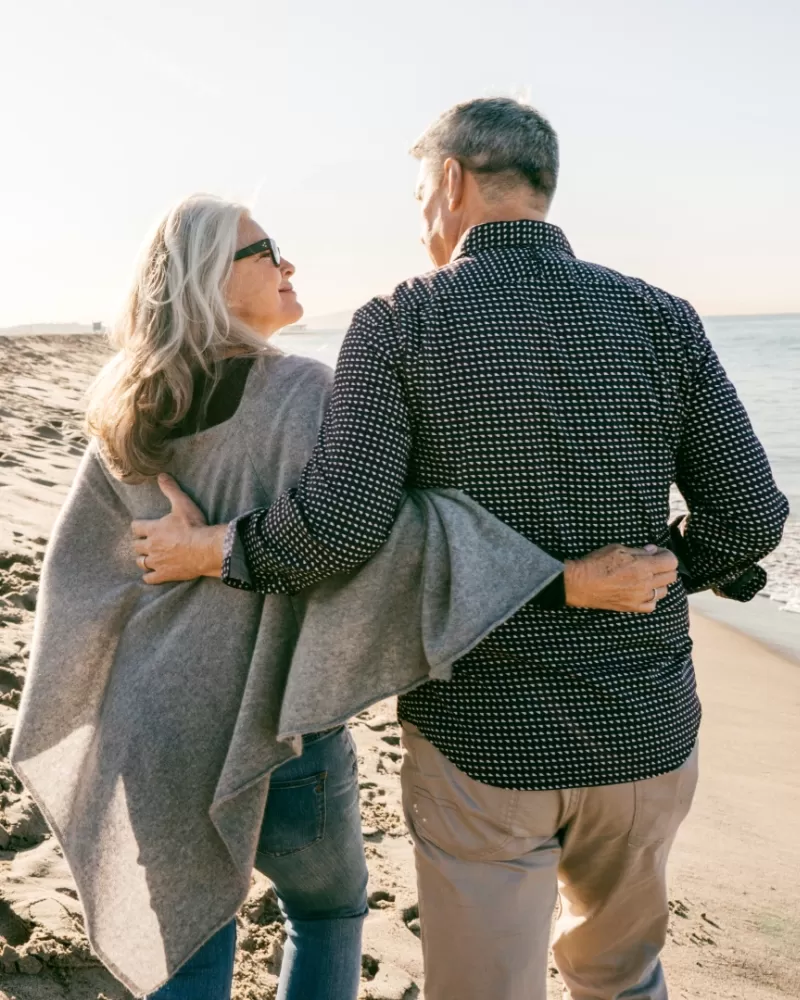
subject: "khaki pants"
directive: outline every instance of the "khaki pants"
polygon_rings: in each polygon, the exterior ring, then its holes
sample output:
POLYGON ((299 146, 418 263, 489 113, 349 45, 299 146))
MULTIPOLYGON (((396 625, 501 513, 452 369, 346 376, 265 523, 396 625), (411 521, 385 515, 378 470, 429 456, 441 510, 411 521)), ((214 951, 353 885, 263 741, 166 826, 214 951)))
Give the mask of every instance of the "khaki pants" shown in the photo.
POLYGON ((557 791, 517 791, 493 787, 474 780, 455 767, 411 725, 404 722, 402 783, 405 815, 415 846, 426 983, 425 1000, 546 1000, 548 950, 553 910, 557 897, 561 904, 553 945, 555 960, 572 1000, 666 1000, 667 994, 659 955, 665 941, 669 915, 665 871, 670 846, 691 805, 697 779, 697 747, 682 768, 655 778, 626 784, 557 791))

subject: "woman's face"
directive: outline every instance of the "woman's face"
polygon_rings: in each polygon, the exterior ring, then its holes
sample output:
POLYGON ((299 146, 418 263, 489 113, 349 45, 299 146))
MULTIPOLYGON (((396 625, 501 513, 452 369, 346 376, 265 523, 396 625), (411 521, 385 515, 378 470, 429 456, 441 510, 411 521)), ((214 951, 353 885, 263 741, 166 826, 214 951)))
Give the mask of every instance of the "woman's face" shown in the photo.
MULTIPOLYGON (((290 280, 295 272, 293 264, 284 258, 279 267, 275 266, 269 250, 234 261, 231 276, 226 291, 226 299, 232 314, 267 339, 282 328, 299 321, 303 314, 303 308, 298 301, 290 280)), ((268 234, 254 220, 245 216, 240 220, 239 227, 237 249, 241 249, 266 238, 268 234)))

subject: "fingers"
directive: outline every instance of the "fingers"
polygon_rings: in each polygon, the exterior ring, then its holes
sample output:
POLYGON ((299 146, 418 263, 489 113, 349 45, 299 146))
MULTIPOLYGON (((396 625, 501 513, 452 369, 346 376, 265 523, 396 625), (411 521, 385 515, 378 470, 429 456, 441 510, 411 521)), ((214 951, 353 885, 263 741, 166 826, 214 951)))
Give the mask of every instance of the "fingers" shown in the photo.
POLYGON ((145 556, 149 554, 151 546, 150 540, 146 538, 139 538, 134 540, 133 546, 133 550, 137 557, 140 556, 145 556))
POLYGON ((676 569, 678 565, 678 561, 673 552, 667 549, 661 549, 654 546, 646 546, 642 549, 631 549, 627 550, 633 555, 643 561, 647 561, 658 572, 676 569))
POLYGON ((667 550, 658 550, 656 554, 637 559, 636 566, 638 574, 643 586, 651 586, 655 588, 667 587, 678 579, 678 562, 673 553, 667 550))
POLYGON ((189 497, 182 491, 173 477, 164 473, 158 476, 158 484, 161 491, 171 504, 173 512, 180 508, 184 501, 191 502, 189 497))
POLYGON ((657 601, 649 600, 640 600, 631 597, 630 601, 626 600, 604 606, 601 610, 606 610, 624 613, 635 614, 649 614, 655 611, 657 607, 657 601))
MULTIPOLYGON (((203 512, 181 488, 173 478, 167 474, 161 474, 157 477, 160 490, 170 503, 172 509, 172 513, 194 525, 206 523, 203 512)), ((141 519, 133 521, 131 525, 131 533, 134 539, 148 538, 154 527, 162 522, 165 518, 159 519, 141 519)))
POLYGON ((190 525, 205 525, 206 521, 204 513, 188 494, 184 492, 173 478, 165 473, 158 475, 158 484, 161 491, 171 504, 172 513, 186 520, 190 525))
POLYGON ((631 613, 644 614, 651 614, 657 609, 659 597, 655 599, 652 598, 638 602, 627 608, 622 609, 631 613))
POLYGON ((656 610, 658 603, 668 595, 668 586, 664 585, 659 587, 653 587, 651 596, 647 600, 642 603, 641 607, 644 612, 651 612, 656 610))
POLYGON ((652 613, 657 609, 658 603, 666 597, 669 592, 669 586, 665 583, 660 584, 662 585, 649 587, 646 596, 641 590, 638 598, 632 598, 632 602, 630 607, 622 609, 634 613, 648 614, 652 613))
POLYGON ((668 550, 662 550, 651 557, 653 566, 657 572, 665 572, 677 570, 678 565, 678 561, 674 553, 668 550))

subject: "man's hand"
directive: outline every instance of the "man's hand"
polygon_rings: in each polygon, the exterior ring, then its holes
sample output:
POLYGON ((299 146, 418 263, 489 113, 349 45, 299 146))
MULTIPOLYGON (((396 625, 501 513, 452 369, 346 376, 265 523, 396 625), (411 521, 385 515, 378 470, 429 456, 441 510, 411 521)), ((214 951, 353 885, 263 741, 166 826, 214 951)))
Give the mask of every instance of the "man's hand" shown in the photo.
POLYGON ((204 576, 221 577, 224 541, 227 525, 208 526, 203 512, 180 488, 172 477, 163 474, 158 477, 159 487, 171 504, 172 512, 158 520, 141 520, 131 523, 137 564, 145 573, 143 582, 150 584, 190 580, 204 576))
POLYGON ((619 545, 610 545, 581 559, 566 562, 564 574, 567 606, 608 610, 622 612, 651 613, 656 609, 658 601, 667 595, 669 585, 677 580, 678 561, 672 552, 651 545, 641 549, 632 549, 619 545))

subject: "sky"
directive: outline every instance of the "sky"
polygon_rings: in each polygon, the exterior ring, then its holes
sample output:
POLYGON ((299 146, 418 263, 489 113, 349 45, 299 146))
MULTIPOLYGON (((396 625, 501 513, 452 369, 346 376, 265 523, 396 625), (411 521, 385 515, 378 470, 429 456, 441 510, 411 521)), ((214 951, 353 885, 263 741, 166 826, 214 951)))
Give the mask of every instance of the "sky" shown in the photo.
POLYGON ((183 196, 201 190, 244 201, 297 267, 295 283, 309 317, 352 308, 430 266, 419 241, 418 206, 413 199, 416 165, 406 150, 432 119, 458 100, 495 95, 523 96, 549 117, 561 136, 562 173, 550 220, 563 228, 579 256, 646 279, 688 299, 704 314, 800 312, 800 59, 800 4, 795 0, 574 0, 570 3, 468 0, 356 0, 287 2, 199 0, 39 0, 33 5, 0 0, 0 327, 26 323, 112 321, 128 289, 138 248, 160 217, 183 196))

